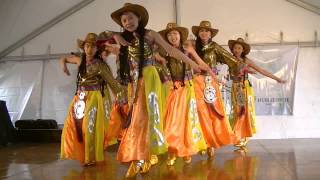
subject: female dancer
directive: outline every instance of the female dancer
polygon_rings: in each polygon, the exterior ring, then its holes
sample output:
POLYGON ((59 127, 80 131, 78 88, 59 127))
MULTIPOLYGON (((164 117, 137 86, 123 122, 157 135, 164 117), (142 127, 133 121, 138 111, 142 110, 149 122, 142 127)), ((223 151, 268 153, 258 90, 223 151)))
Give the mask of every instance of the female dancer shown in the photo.
POLYGON ((263 75, 273 79, 280 83, 285 83, 285 81, 275 76, 271 73, 265 70, 258 66, 251 60, 245 56, 250 52, 250 45, 244 42, 243 38, 239 38, 236 40, 229 40, 228 44, 231 51, 236 58, 239 64, 239 68, 234 70, 230 72, 231 77, 233 81, 232 88, 232 102, 233 114, 230 120, 234 132, 236 136, 241 139, 234 145, 244 151, 249 137, 252 137, 255 132, 256 134, 256 129, 254 101, 254 97, 253 90, 251 84, 248 79, 248 73, 253 73, 258 72, 263 75))
POLYGON ((63 57, 60 61, 64 71, 68 74, 68 70, 66 66, 65 62, 76 64, 78 65, 77 86, 77 91, 71 103, 67 117, 65 121, 61 139, 61 159, 73 159, 78 160, 85 165, 90 165, 104 161, 104 148, 106 129, 106 116, 104 98, 108 98, 111 96, 105 94, 105 84, 107 84, 117 96, 118 101, 123 101, 126 97, 126 92, 122 90, 121 86, 113 79, 111 71, 99 57, 100 51, 96 45, 97 41, 97 35, 93 33, 88 33, 84 41, 78 39, 78 45, 83 51, 80 57, 75 56, 63 57))
POLYGON ((115 11, 111 15, 112 19, 118 24, 124 28, 124 32, 120 35, 115 33, 115 37, 122 45, 120 49, 120 77, 123 83, 128 83, 128 96, 129 106, 128 117, 129 121, 128 126, 123 136, 118 152, 118 160, 122 162, 132 162, 127 172, 126 177, 132 177, 139 173, 146 173, 152 164, 157 162, 156 156, 150 156, 164 153, 167 149, 163 132, 162 89, 159 75, 154 65, 154 55, 152 48, 155 43, 165 50, 170 56, 183 61, 191 65, 195 70, 206 69, 198 65, 178 50, 169 45, 165 40, 163 40, 160 34, 152 30, 144 29, 148 21, 148 12, 144 7, 137 4, 126 3, 123 7, 115 11))
MULTIPOLYGON (((168 144, 168 150, 169 154, 167 164, 171 165, 175 164, 176 156, 182 157, 186 163, 191 163, 191 156, 201 150, 206 149, 206 145, 204 140, 199 122, 195 98, 194 89, 192 81, 193 76, 192 69, 186 63, 177 60, 167 54, 165 57, 167 62, 167 66, 170 72, 174 87, 169 94, 167 104, 167 109, 165 114, 164 131, 165 137, 168 144)), ((164 38, 168 42, 175 48, 183 52, 186 52, 183 48, 183 43, 187 40, 188 34, 188 29, 184 27, 180 27, 173 23, 168 23, 166 29, 159 32, 164 38)))
MULTIPOLYGON (((194 79, 196 99, 201 127, 208 147, 207 150, 208 157, 210 158, 214 156, 214 149, 224 145, 233 144, 235 140, 228 120, 225 113, 221 94, 217 80, 208 75, 209 74, 205 72, 201 72, 203 73, 198 74, 194 79)), ((196 36, 196 40, 195 44, 197 52, 207 65, 209 65, 213 72, 217 73, 216 66, 218 61, 227 64, 231 70, 238 66, 235 58, 228 52, 219 45, 211 39, 217 34, 218 30, 211 27, 211 23, 208 21, 201 21, 199 26, 193 26, 192 29, 193 34, 196 36)))

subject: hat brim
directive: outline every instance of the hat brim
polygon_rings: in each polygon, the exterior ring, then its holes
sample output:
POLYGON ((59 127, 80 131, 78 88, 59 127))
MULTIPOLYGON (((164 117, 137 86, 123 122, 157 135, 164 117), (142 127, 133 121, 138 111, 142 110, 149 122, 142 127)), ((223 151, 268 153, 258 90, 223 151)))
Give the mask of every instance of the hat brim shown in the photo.
POLYGON ((211 38, 215 37, 217 34, 219 30, 217 29, 210 28, 208 27, 196 26, 192 26, 192 30, 193 34, 197 37, 200 30, 201 29, 203 28, 211 31, 211 38))
POLYGON ((93 44, 98 47, 98 43, 97 45, 98 41, 85 41, 78 39, 77 40, 77 44, 79 48, 84 49, 85 42, 86 43, 88 43, 93 44))
POLYGON ((175 30, 179 32, 181 34, 181 38, 182 42, 186 41, 188 37, 188 33, 189 33, 188 29, 184 27, 181 27, 177 26, 179 27, 169 28, 171 29, 166 29, 159 31, 159 34, 165 39, 167 39, 166 35, 171 31, 175 30))
POLYGON ((239 44, 242 45, 243 49, 244 56, 245 55, 249 54, 249 53, 251 49, 250 45, 244 42, 235 40, 229 40, 228 43, 229 48, 232 53, 232 50, 235 44, 239 44))
POLYGON ((147 25, 149 17, 149 15, 146 9, 142 6, 135 4, 131 4, 127 6, 125 6, 115 11, 111 14, 111 18, 119 25, 122 26, 121 19, 121 15, 125 12, 132 12, 139 16, 141 25, 144 27, 147 25))

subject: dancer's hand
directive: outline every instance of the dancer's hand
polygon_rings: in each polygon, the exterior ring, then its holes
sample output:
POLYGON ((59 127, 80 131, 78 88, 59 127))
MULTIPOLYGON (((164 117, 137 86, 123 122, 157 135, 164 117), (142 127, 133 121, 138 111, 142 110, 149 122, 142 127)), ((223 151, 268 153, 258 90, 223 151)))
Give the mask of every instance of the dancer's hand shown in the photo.
POLYGON ((196 73, 200 73, 202 68, 198 65, 198 64, 194 63, 190 65, 194 72, 196 73))
POLYGON ((285 84, 287 81, 288 80, 278 79, 277 82, 283 84, 285 84))
POLYGON ((245 73, 254 74, 258 73, 251 68, 247 66, 243 66, 245 67, 241 68, 239 73, 238 76, 239 77, 243 76, 245 73))
POLYGON ((155 53, 155 60, 162 64, 162 65, 166 64, 166 59, 159 54, 160 53, 155 53))
POLYGON ((69 71, 66 64, 65 64, 63 68, 63 72, 67 75, 70 76, 70 72, 69 71))
POLYGON ((201 69, 202 70, 208 72, 213 78, 217 78, 216 77, 215 71, 214 73, 213 71, 210 67, 210 66, 204 63, 200 63, 199 65, 201 69))
POLYGON ((63 56, 60 60, 60 65, 62 69, 62 70, 66 75, 70 76, 70 73, 67 67, 66 62, 66 58, 64 57, 63 56))

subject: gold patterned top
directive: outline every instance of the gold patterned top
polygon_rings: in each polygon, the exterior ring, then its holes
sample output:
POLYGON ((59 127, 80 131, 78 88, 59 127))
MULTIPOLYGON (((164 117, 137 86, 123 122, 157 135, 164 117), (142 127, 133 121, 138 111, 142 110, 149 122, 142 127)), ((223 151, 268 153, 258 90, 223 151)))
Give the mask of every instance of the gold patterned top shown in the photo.
POLYGON ((119 82, 116 81, 113 77, 110 67, 105 63, 99 60, 93 60, 92 64, 87 64, 86 67, 86 74, 81 76, 80 75, 79 87, 97 87, 101 86, 102 82, 105 81, 112 91, 117 97, 118 98, 125 98, 125 94, 126 92, 119 82))
POLYGON ((234 69, 234 70, 231 74, 230 72, 231 78, 233 81, 234 82, 242 82, 247 79, 248 79, 248 73, 244 70, 248 69, 248 65, 245 61, 237 60, 238 62, 238 67, 234 69))
MULTIPOLYGON (((135 39, 133 43, 129 46, 128 47, 128 56, 131 61, 133 60, 137 63, 138 63, 140 58, 139 59, 140 53, 140 43, 139 39, 135 39)), ((148 59, 154 59, 152 45, 150 43, 144 42, 144 59, 150 60, 148 59)))
POLYGON ((166 56, 167 64, 167 65, 170 70, 171 75, 173 78, 174 79, 184 79, 186 74, 183 73, 186 73, 187 71, 191 71, 191 67, 189 65, 185 65, 185 72, 183 72, 183 67, 184 63, 181 61, 169 56, 166 56))
POLYGON ((204 62, 208 64, 212 69, 216 68, 217 62, 220 62, 228 65, 229 66, 229 70, 231 73, 235 71, 236 70, 238 65, 238 61, 235 58, 235 57, 222 47, 215 42, 210 42, 209 44, 205 45, 202 49, 203 52, 204 50, 204 56, 203 58, 204 62))

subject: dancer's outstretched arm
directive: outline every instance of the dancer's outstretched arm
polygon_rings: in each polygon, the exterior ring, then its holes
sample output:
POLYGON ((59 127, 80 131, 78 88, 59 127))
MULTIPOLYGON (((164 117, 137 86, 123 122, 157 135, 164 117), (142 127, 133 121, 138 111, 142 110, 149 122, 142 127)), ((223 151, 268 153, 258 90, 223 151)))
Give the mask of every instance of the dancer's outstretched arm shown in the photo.
POLYGON ((246 61, 249 66, 261 74, 275 80, 279 83, 285 83, 286 81, 276 76, 264 69, 255 64, 253 61, 247 58, 246 57, 246 61))

